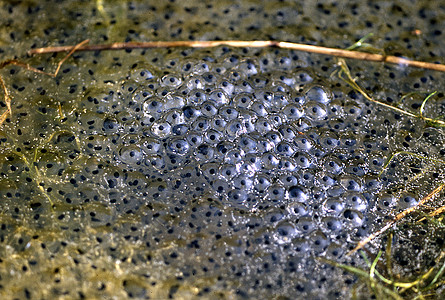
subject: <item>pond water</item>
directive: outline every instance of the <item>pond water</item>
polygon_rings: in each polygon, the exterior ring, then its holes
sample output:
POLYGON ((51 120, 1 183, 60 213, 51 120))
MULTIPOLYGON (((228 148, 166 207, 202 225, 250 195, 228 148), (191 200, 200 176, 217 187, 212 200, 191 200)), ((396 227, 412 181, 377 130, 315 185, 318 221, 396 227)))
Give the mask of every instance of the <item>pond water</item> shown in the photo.
MULTIPOLYGON (((272 298, 283 299, 340 299, 372 296, 354 275, 317 259, 322 258, 367 269, 361 255, 345 256, 361 240, 383 226, 399 212, 413 206, 444 181, 445 130, 429 126, 424 121, 370 102, 336 76, 336 58, 281 49, 232 48, 223 46, 211 49, 188 48, 77 52, 65 62, 55 78, 10 65, 0 70, 12 102, 12 113, 0 127, 0 295, 6 298, 29 299, 67 298, 210 299, 272 298), (384 165, 395 154, 388 167, 384 165)), ((369 41, 384 53, 424 61, 444 63, 445 6, 435 1, 355 1, 162 1, 7 1, 0 3, 0 58, 19 60, 51 73, 65 54, 26 55, 33 48, 76 44, 88 38, 90 44, 132 41, 175 40, 284 40, 345 49, 370 32, 375 34, 369 41)), ((417 114, 426 95, 438 91, 425 105, 423 115, 437 119, 445 115, 444 75, 437 72, 369 62, 347 61, 352 74, 372 97, 417 114)), ((424 273, 444 247, 443 224, 427 222, 399 226, 395 233, 393 255, 394 272, 407 277, 424 273)), ((366 246, 371 257, 380 249, 385 239, 379 238, 366 246)), ((439 207, 444 194, 430 206, 439 207)), ((4 99, 0 105, 5 112, 8 106, 4 99)), ((435 293, 445 293, 442 286, 435 293)))

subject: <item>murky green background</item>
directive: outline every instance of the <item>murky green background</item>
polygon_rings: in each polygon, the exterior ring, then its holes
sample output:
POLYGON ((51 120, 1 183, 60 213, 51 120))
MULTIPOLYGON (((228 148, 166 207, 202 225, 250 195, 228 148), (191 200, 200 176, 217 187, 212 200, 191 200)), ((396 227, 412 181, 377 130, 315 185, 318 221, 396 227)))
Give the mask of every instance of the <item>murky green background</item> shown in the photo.
MULTIPOLYGON (((5 299, 96 299, 145 298, 149 299, 242 298, 349 298, 360 282, 352 275, 314 260, 314 256, 326 257, 350 264, 365 266, 359 255, 348 259, 343 254, 369 233, 381 227, 387 217, 407 208, 399 203, 387 211, 379 209, 379 202, 387 193, 395 198, 411 197, 417 200, 426 195, 444 180, 443 164, 410 155, 398 157, 389 171, 384 172, 383 188, 373 190, 368 184, 381 170, 370 163, 375 159, 383 161, 398 151, 407 151, 438 160, 444 160, 445 140, 443 129, 427 128, 423 121, 399 115, 367 102, 333 74, 337 67, 333 57, 273 49, 155 49, 124 51, 78 52, 65 62, 56 79, 14 66, 5 67, 0 73, 12 98, 12 114, 0 129, 0 294, 5 299), (134 117, 140 113, 132 89, 141 90, 141 86, 155 86, 149 93, 162 95, 162 75, 177 74, 185 80, 190 73, 180 68, 187 62, 219 66, 232 53, 242 59, 273 60, 282 57, 294 58, 290 71, 278 62, 263 75, 267 78, 277 78, 284 73, 295 77, 301 67, 336 100, 330 103, 343 109, 358 108, 362 115, 345 117, 347 127, 333 133, 359 142, 351 148, 351 159, 368 171, 359 177, 369 203, 363 218, 366 226, 345 229, 345 234, 336 241, 316 220, 310 219, 318 230, 307 241, 273 242, 281 228, 270 219, 286 212, 288 203, 278 201, 267 206, 238 207, 217 198, 208 185, 203 188, 187 177, 198 168, 192 164, 168 165, 164 171, 153 168, 142 171, 121 157, 123 147, 130 147, 145 130, 142 119, 134 117), (178 179, 188 187, 180 191, 169 191, 178 179), (317 250, 319 238, 330 241, 328 249, 317 250), (155 78, 147 83, 140 73, 148 69, 155 78), (314 250, 300 255, 298 242, 314 250), (106 120, 113 120, 116 131, 105 126, 106 120)), ((445 2, 440 1, 93 1, 0 1, 0 60, 17 59, 48 72, 54 71, 63 54, 28 56, 27 51, 33 48, 76 44, 86 39, 92 44, 132 41, 172 40, 284 40, 345 49, 367 34, 374 33, 369 42, 386 53, 423 61, 444 63, 445 2)), ((425 115, 435 118, 445 115, 444 75, 438 72, 366 62, 347 61, 352 73, 372 96, 415 113, 428 93, 438 91, 425 108, 425 115), (402 95, 416 93, 401 100, 402 95)), ((408 278, 425 272, 444 246, 443 224, 424 223, 399 227, 395 240, 394 265, 396 272, 408 278)), ((371 254, 377 252, 381 244, 379 239, 369 247, 371 254)), ((360 288, 358 294, 368 299, 369 291, 360 288)), ((432 207, 439 207, 444 194, 432 207)), ((445 292, 441 286, 437 291, 438 297, 445 292)), ((1 101, 2 114, 7 104, 1 101)), ((293 96, 301 90, 287 92, 293 96)))

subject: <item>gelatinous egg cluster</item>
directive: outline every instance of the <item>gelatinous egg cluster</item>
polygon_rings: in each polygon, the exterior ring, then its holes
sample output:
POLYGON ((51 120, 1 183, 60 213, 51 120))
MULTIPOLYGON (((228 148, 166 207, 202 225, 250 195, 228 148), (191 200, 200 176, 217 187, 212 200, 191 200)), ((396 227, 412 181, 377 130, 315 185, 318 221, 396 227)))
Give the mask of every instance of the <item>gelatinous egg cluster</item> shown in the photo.
MULTIPOLYGON (((0 127, 0 200, 0 293, 13 291, 16 298, 99 298, 108 297, 150 299, 156 298, 213 299, 272 298, 348 298, 357 277, 315 259, 320 257, 355 265, 364 265, 358 256, 346 257, 345 253, 371 232, 381 227, 398 212, 415 205, 444 178, 442 165, 445 143, 443 129, 428 127, 423 120, 410 117, 368 101, 339 79, 329 76, 336 70, 334 59, 285 50, 218 47, 214 49, 156 49, 76 53, 62 65, 60 73, 55 79, 30 73, 16 66, 1 71, 12 98, 12 113, 0 127)), ((280 5, 218 2, 215 6, 201 2, 185 7, 170 1, 155 7, 141 1, 130 1, 113 10, 97 1, 80 15, 75 13, 78 5, 66 6, 76 25, 64 15, 58 24, 68 24, 62 43, 71 42, 83 16, 96 28, 94 37, 102 43, 122 34, 127 40, 164 38, 179 39, 238 37, 235 32, 261 33, 266 38, 293 36, 300 13, 293 2, 280 5), (229 27, 209 22, 227 15, 229 27), (272 20, 273 28, 263 28, 267 22, 257 20, 272 20), (191 15, 197 18, 193 24, 184 22, 191 15)), ((351 68, 367 92, 391 105, 400 98, 398 84, 404 93, 411 91, 413 78, 403 71, 372 64, 365 66, 351 62, 351 68)), ((318 16, 342 9, 321 3, 315 7, 303 7, 315 20, 304 24, 314 29, 297 36, 303 40, 317 37, 327 20, 318 16)), ((445 113, 442 92, 424 107, 424 113, 436 118, 445 113)), ((424 98, 420 95, 410 94, 398 102, 398 106, 410 111, 418 110, 424 98)), ((46 68, 63 56, 34 58, 33 65, 46 68)), ((35 41, 59 36, 50 26, 36 33, 35 41)), ((413 88, 429 88, 435 78, 425 75, 413 88)), ((28 4, 2 8, 13 16, 28 4)), ((438 230, 431 238, 431 244, 440 245, 441 234, 438 230)), ((0 29, 2 39, 15 41, 17 37, 0 29)), ((38 13, 41 7, 29 2, 28 14, 38 13)), ((368 22, 360 18, 348 20, 361 28, 368 22)), ((347 28, 348 24, 339 13, 338 28, 347 28)), ((363 9, 367 11, 384 10, 377 4, 363 9)), ((0 52, 11 53, 11 49, 3 47, 0 52)))

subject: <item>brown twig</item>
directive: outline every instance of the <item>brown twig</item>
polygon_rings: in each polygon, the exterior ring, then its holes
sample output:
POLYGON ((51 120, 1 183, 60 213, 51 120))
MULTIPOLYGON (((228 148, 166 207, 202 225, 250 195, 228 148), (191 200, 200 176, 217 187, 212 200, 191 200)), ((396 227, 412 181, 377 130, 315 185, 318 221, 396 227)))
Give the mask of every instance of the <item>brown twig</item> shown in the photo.
POLYGON ((75 47, 77 51, 119 50, 130 49, 155 48, 186 47, 199 48, 206 48, 222 46, 262 48, 267 47, 276 47, 280 48, 327 55, 331 56, 355 59, 369 61, 380 62, 403 65, 445 72, 445 65, 418 61, 409 60, 399 57, 368 53, 364 52, 347 50, 295 43, 274 41, 244 41, 228 40, 226 41, 163 41, 141 42, 114 43, 110 44, 86 45, 48 47, 33 49, 28 52, 31 55, 47 53, 52 53, 72 51, 75 47))
POLYGON ((445 188, 445 183, 435 189, 426 196, 418 203, 414 206, 406 209, 400 213, 396 215, 396 217, 385 225, 384 227, 377 231, 358 243, 356 247, 347 253, 348 256, 352 254, 358 250, 362 248, 372 240, 384 232, 405 217, 418 209, 427 202, 436 196, 441 190, 445 188))

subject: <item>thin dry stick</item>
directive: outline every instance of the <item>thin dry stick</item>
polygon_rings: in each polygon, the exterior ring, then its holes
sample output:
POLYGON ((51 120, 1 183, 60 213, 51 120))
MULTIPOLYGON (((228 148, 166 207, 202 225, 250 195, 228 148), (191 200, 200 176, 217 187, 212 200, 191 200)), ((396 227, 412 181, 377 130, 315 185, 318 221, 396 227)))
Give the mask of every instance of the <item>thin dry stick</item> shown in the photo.
POLYGON ((255 48, 274 47, 320 54, 338 57, 395 64, 404 65, 420 68, 428 69, 445 72, 445 65, 411 60, 405 59, 400 57, 354 51, 303 44, 287 42, 271 41, 244 41, 228 40, 226 41, 163 41, 141 42, 134 42, 106 44, 74 46, 65 46, 49 47, 33 49, 28 52, 30 55, 48 53, 64 52, 71 51, 76 47, 77 51, 119 50, 130 49, 155 48, 185 47, 200 48, 206 48, 222 46, 239 47, 250 47, 255 48))
POLYGON ((417 210, 424 204, 429 201, 437 195, 441 190, 445 188, 445 183, 435 189, 426 196, 418 203, 414 206, 406 209, 397 215, 394 219, 387 223, 384 227, 377 231, 358 243, 356 247, 347 253, 348 256, 354 253, 358 250, 362 248, 372 240, 387 230, 399 221, 408 215, 417 210))

